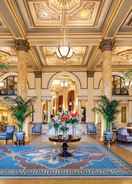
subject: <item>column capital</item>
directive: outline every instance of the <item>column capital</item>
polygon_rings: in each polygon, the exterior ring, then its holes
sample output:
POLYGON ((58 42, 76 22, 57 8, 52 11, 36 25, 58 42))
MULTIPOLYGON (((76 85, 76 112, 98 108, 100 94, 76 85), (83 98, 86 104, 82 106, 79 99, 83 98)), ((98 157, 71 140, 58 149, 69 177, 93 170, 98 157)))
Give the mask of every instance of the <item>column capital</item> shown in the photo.
POLYGON ((87 77, 89 78, 93 78, 94 76, 94 71, 87 71, 87 77))
POLYGON ((15 46, 16 50, 28 52, 29 48, 30 50, 30 45, 28 41, 23 39, 15 39, 15 46))
POLYGON ((36 78, 42 78, 42 72, 40 71, 34 71, 35 77, 36 78))
POLYGON ((112 51, 113 47, 115 43, 115 40, 111 39, 103 39, 100 43, 99 49, 100 48, 102 52, 105 51, 112 51))

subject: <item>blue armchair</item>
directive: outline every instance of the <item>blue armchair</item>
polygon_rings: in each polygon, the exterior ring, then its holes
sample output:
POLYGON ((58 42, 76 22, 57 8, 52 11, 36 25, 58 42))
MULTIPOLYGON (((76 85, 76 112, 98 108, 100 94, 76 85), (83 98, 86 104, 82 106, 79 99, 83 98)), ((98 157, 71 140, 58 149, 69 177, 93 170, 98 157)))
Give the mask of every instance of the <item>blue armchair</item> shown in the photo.
POLYGON ((41 134, 42 132, 42 123, 33 123, 32 132, 32 134, 41 134))
POLYGON ((127 142, 132 142, 132 136, 129 132, 128 134, 127 128, 119 128, 117 134, 117 140, 119 141, 126 142, 129 143, 127 142))
POLYGON ((0 133, 0 140, 5 140, 6 141, 6 145, 8 140, 12 140, 13 143, 13 139, 15 130, 15 126, 9 125, 7 127, 6 125, 5 131, 0 133))
POLYGON ((91 122, 90 122, 86 124, 87 132, 87 134, 96 134, 96 128, 95 123, 91 122))

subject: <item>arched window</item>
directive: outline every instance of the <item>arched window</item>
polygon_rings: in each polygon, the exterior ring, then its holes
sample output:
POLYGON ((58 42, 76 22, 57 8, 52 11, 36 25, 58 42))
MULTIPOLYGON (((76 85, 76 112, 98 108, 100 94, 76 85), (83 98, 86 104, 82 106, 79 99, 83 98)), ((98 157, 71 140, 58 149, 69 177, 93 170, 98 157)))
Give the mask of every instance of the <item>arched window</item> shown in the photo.
POLYGON ((1 81, 0 82, 0 95, 16 95, 17 89, 17 76, 12 75, 14 76, 9 76, 1 81))
POLYGON ((117 75, 113 75, 112 78, 113 78, 112 83, 112 94, 115 95, 128 95, 128 90, 126 86, 125 85, 125 79, 122 77, 117 75))

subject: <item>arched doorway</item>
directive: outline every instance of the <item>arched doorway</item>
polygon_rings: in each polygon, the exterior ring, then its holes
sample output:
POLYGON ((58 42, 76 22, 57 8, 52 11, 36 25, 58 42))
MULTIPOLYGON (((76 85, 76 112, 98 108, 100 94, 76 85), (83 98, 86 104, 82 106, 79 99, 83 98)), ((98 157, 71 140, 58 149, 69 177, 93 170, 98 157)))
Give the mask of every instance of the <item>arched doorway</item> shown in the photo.
POLYGON ((51 86, 52 100, 51 99, 52 103, 51 102, 52 106, 52 112, 53 114, 57 112, 58 111, 74 111, 76 110, 75 105, 76 107, 76 97, 77 91, 75 81, 74 81, 70 78, 68 77, 70 76, 64 76, 62 75, 61 77, 54 79, 51 86))

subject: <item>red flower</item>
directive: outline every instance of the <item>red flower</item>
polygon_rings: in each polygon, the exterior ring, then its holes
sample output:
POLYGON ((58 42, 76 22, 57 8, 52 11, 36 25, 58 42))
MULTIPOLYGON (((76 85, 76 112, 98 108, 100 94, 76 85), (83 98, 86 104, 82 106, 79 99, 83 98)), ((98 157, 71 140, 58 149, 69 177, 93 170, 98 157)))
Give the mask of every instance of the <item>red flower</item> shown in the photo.
POLYGON ((66 114, 62 115, 61 120, 63 122, 67 121, 71 118, 70 117, 69 115, 64 115, 66 114))
POLYGON ((71 116, 74 117, 78 116, 78 112, 71 112, 71 116))

